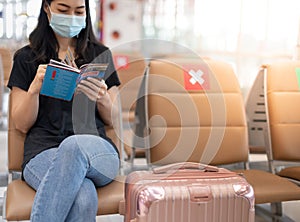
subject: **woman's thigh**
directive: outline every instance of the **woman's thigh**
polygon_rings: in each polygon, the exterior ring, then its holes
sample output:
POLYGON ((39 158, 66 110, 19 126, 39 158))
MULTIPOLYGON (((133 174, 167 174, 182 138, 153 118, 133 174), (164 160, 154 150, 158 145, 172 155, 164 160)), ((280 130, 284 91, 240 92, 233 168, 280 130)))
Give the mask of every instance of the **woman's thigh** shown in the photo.
POLYGON ((36 190, 39 186, 42 180, 46 174, 51 164, 57 150, 57 148, 51 148, 40 153, 28 162, 24 169, 23 176, 25 180, 30 186, 36 190))
POLYGON ((62 152, 72 152, 73 149, 79 149, 86 158, 89 166, 87 170, 86 177, 92 180, 96 186, 103 186, 111 182, 115 178, 119 171, 119 160, 118 155, 116 151, 112 145, 107 141, 99 136, 87 135, 74 135, 65 139, 58 148, 52 148, 44 151, 29 161, 24 170, 23 176, 26 182, 36 190, 47 172, 49 168, 52 163, 54 156, 62 152))

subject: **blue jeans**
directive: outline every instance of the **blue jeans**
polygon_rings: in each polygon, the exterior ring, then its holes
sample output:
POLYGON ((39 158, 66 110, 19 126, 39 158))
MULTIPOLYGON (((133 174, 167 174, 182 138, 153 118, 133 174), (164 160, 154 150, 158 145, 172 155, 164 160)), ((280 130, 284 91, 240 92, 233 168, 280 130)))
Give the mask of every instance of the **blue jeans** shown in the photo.
POLYGON ((98 207, 98 200, 96 187, 103 186, 111 182, 119 172, 119 159, 117 153, 111 144, 100 137, 91 135, 75 135, 67 138, 61 143, 59 147, 46 150, 34 157, 25 167, 23 176, 26 182, 37 191, 31 213, 31 222, 53 222, 74 221, 78 222, 83 221, 95 221, 98 207))

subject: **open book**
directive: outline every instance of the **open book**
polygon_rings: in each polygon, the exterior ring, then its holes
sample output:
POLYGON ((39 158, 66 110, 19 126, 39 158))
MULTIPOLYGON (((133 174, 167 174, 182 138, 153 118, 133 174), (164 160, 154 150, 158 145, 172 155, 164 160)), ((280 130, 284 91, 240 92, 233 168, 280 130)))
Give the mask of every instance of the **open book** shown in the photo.
POLYGON ((103 79, 105 74, 106 69, 108 64, 94 64, 92 63, 83 65, 78 69, 68 65, 64 63, 53 60, 51 60, 47 67, 40 94, 43 95, 65 100, 70 101, 76 89, 78 83, 83 79, 89 77, 93 77, 103 79))

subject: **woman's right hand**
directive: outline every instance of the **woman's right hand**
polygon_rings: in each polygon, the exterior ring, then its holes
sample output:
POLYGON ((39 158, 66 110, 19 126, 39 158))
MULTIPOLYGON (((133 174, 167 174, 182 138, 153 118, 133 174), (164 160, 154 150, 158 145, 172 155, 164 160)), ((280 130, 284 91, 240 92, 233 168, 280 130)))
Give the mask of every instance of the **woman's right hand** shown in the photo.
POLYGON ((41 64, 40 66, 39 64, 34 80, 32 82, 28 91, 34 94, 38 94, 40 91, 45 74, 47 66, 46 64, 41 64))

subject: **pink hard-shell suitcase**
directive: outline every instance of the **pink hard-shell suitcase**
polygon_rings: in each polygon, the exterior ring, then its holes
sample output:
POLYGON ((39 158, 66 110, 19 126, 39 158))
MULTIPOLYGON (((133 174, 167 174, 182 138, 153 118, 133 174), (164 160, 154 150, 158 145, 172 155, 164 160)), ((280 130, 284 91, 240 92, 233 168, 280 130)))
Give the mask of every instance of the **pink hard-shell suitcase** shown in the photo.
POLYGON ((156 168, 151 171, 136 171, 131 173, 127 176, 125 188, 125 204, 124 208, 125 214, 124 221, 127 222, 215 222, 254 222, 255 215, 254 210, 254 193, 252 188, 248 183, 243 176, 229 170, 208 165, 187 162, 185 163, 178 163, 156 168))

